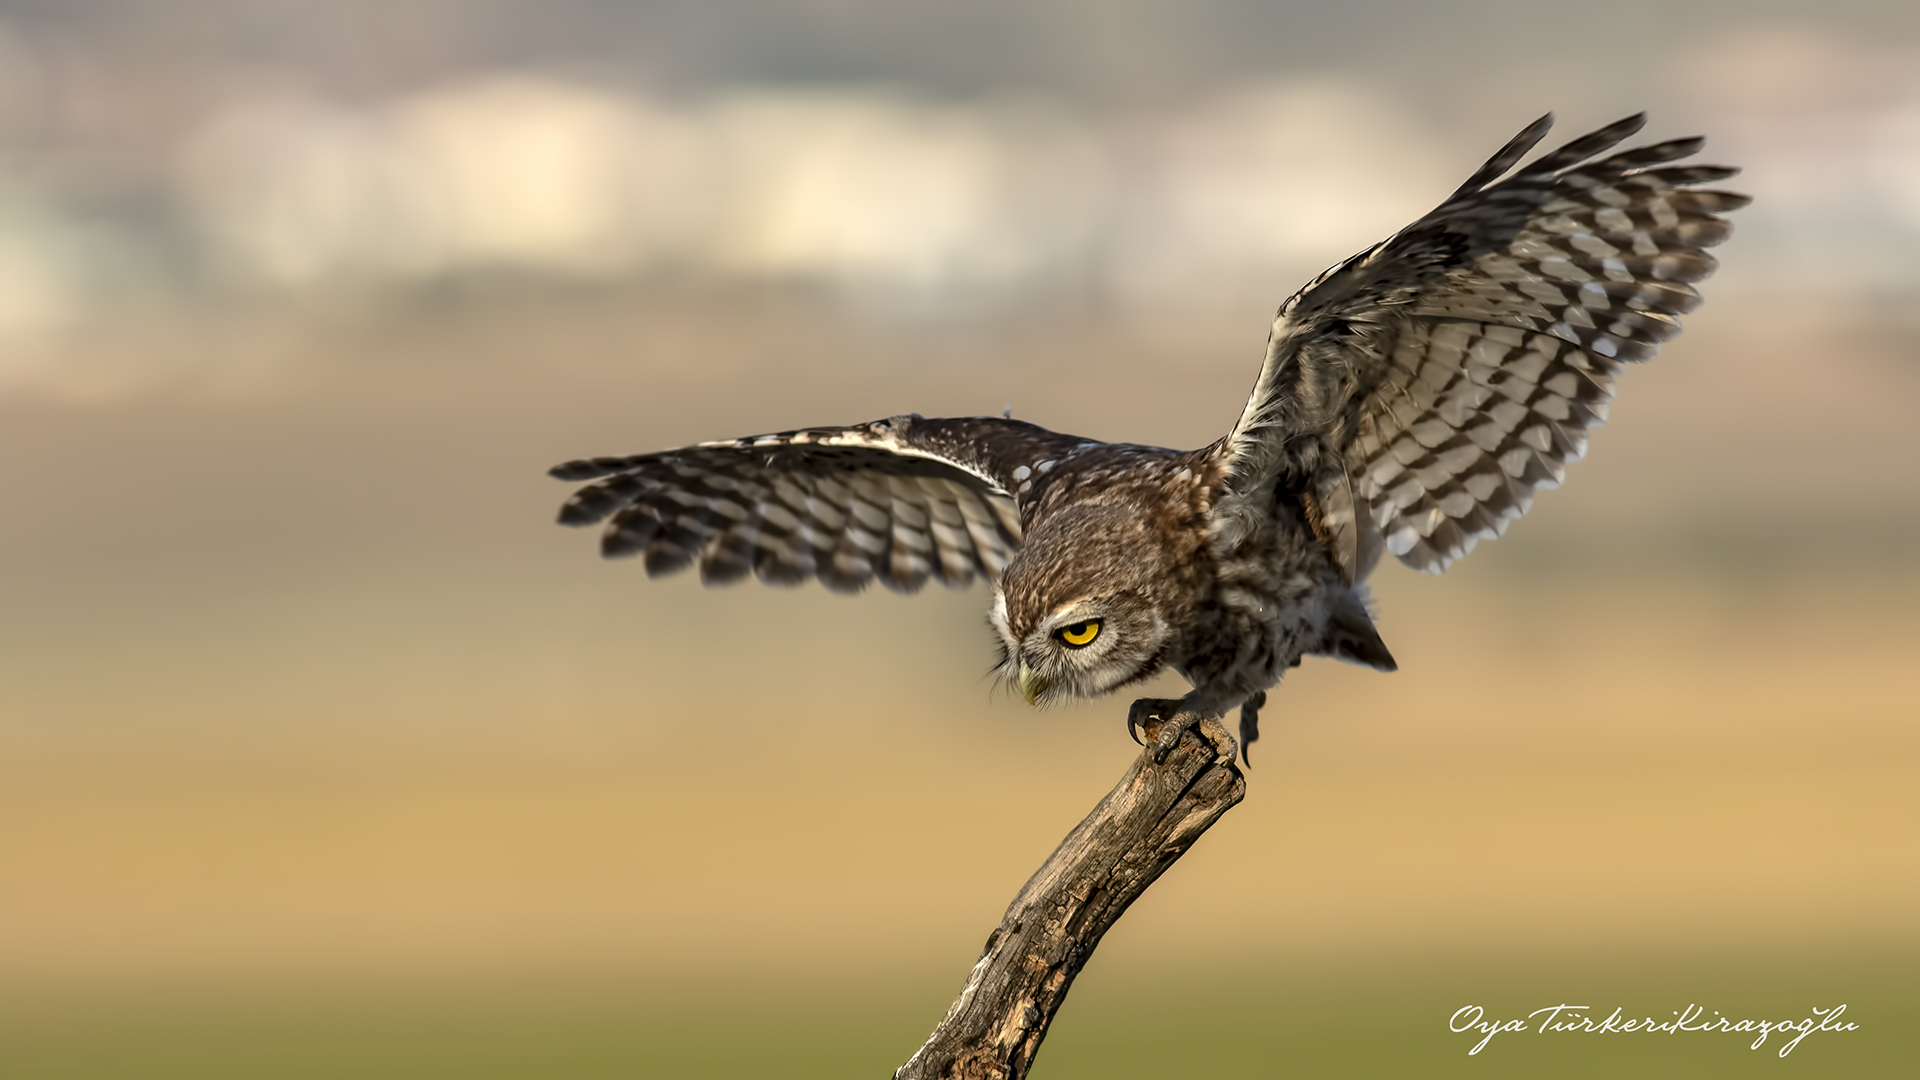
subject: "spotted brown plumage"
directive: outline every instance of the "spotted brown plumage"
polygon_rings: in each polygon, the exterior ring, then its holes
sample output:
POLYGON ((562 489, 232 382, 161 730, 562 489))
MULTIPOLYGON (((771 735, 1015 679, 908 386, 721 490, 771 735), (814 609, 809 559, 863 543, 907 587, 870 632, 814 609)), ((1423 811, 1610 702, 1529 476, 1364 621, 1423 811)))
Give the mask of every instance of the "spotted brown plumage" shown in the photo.
POLYGON ((552 470, 562 480, 592 480, 562 507, 562 524, 606 523, 601 546, 607 556, 639 555, 652 576, 697 564, 709 584, 746 577, 856 591, 872 581, 909 593, 933 579, 957 588, 983 576, 995 585, 991 619, 1003 651, 1000 673, 1031 702, 1108 693, 1171 667, 1194 684, 1184 699, 1135 701, 1129 725, 1151 712, 1178 721, 1161 726, 1161 754, 1190 723, 1211 725, 1239 706, 1242 744, 1253 742, 1266 690, 1305 655, 1330 655, 1388 671, 1395 666, 1370 617, 1364 582, 1384 550, 1415 569, 1438 572, 1526 512, 1536 490, 1557 485, 1603 419, 1624 364, 1651 358, 1701 299, 1693 286, 1716 266, 1705 250, 1730 232, 1722 213, 1745 205, 1746 197, 1698 188, 1735 170, 1670 164, 1698 151, 1701 139, 1680 139, 1602 156, 1644 123, 1638 115, 1591 133, 1507 175, 1548 131, 1550 116, 1527 127, 1434 210, 1401 232, 1324 272, 1279 307, 1254 392, 1228 435, 1196 451, 1101 443, 1002 418, 927 419, 917 415, 709 443, 651 454, 570 462, 552 470))

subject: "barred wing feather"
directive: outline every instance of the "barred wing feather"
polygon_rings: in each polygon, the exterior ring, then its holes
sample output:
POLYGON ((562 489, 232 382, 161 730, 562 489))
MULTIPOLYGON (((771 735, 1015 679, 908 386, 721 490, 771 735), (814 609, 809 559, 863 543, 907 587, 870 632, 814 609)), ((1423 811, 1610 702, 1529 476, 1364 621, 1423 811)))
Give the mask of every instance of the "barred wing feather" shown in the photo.
POLYGON ((1623 364, 1650 358, 1681 329, 1677 317, 1699 305, 1693 285, 1717 266, 1703 249, 1727 237, 1731 227, 1719 214, 1747 204, 1744 196, 1694 187, 1735 173, 1724 167, 1666 165, 1697 152, 1703 140, 1681 139, 1596 158, 1643 125, 1637 115, 1585 136, 1498 181, 1547 132, 1550 116, 1524 130, 1440 207, 1399 234, 1322 274, 1280 308, 1259 382, 1238 426, 1223 444, 1230 491, 1252 491, 1280 470, 1306 470, 1343 565, 1354 580, 1364 578, 1383 548, 1416 569, 1437 573, 1528 510, 1535 490, 1559 485, 1567 463, 1584 455, 1588 431, 1604 421, 1623 364))
POLYGON ((650 577, 698 564, 703 582, 716 585, 752 574, 771 584, 797 584, 815 577, 833 591, 856 592, 875 579, 898 592, 915 592, 931 578, 960 589, 979 576, 995 579, 1021 544, 1022 522, 1006 476, 1016 465, 1059 446, 1084 443, 1022 422, 992 418, 944 420, 904 416, 853 426, 809 429, 709 443, 646 455, 581 460, 557 466, 550 473, 563 480, 592 480, 561 507, 560 523, 579 527, 604 521, 603 555, 642 557, 650 577))

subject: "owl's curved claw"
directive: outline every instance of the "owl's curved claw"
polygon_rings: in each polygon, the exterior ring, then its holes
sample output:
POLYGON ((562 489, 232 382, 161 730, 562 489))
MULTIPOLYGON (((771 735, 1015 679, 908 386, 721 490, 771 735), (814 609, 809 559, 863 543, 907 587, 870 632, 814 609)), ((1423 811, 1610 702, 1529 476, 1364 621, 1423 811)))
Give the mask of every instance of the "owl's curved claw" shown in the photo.
MULTIPOLYGON (((1128 733, 1138 745, 1146 745, 1140 736, 1140 729, 1145 728, 1150 736, 1155 735, 1154 726, 1166 724, 1178 715, 1181 703, 1179 699, 1164 699, 1142 698, 1134 701, 1130 707, 1127 721, 1128 733)), ((1175 732, 1174 738, 1177 743, 1179 730, 1184 730, 1183 726, 1175 732)))
POLYGON ((1243 702, 1240 708, 1239 728, 1240 732, 1240 751, 1243 763, 1250 769, 1250 744, 1259 738, 1258 723, 1258 715, 1266 700, 1267 695, 1264 690, 1252 695, 1243 702))
POLYGON ((1137 742, 1141 742, 1137 730, 1144 728, 1153 742, 1150 749, 1156 764, 1163 764, 1187 730, 1194 729, 1215 748, 1216 763, 1232 766, 1239 746, 1218 717, 1184 710, 1182 700, 1142 698, 1132 703, 1128 718, 1128 730, 1137 742))

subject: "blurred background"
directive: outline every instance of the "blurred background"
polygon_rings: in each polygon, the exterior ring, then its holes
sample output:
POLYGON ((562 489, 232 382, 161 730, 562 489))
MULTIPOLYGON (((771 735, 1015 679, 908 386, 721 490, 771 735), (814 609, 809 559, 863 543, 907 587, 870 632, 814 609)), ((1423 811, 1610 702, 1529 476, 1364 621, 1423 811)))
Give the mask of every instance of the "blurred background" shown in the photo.
POLYGON ((1247 797, 1112 931, 1055 1022, 1036 1077, 1207 1075, 1910 1075, 1920 1015, 1920 685, 1911 672, 1920 636, 1920 8, 1901 2, 1544 3, 744 0, 735 4, 0 0, 0 1071, 11 1077, 520 1077, 888 1075, 939 1020, 1013 892, 1132 759, 1120 700, 1036 712, 989 691, 984 592, 862 596, 654 581, 550 522, 565 489, 542 475, 557 460, 904 412, 1015 415, 1085 436, 1196 447, 1238 416, 1276 303, 1315 272, 1422 214, 1535 115, 1558 111, 1557 142, 1644 107, 1649 139, 1702 133, 1752 196, 1685 336, 1628 377, 1591 457, 1506 536, 1437 579, 1385 565, 1374 581, 1396 675, 1313 661, 1270 704, 1247 797), (1686 1006, 1779 1021, 1844 1002, 1861 1031, 1809 1037, 1786 1062, 1734 1035, 1504 1037, 1476 1058, 1446 1019, 1471 1003, 1508 1018, 1566 1001, 1663 1019, 1686 1006))

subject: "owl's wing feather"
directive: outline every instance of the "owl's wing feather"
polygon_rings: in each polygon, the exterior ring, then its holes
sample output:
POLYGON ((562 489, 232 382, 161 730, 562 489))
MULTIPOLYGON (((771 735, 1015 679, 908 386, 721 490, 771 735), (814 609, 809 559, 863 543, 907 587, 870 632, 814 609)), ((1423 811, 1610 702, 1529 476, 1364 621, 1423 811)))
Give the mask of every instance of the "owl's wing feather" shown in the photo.
POLYGON ((1597 158, 1643 126, 1644 115, 1632 116, 1568 144, 1499 180, 1551 127, 1550 114, 1520 133, 1439 207, 1400 233, 1323 273, 1280 306, 1258 383, 1237 426, 1221 445, 1228 496, 1250 497, 1281 471, 1305 472, 1344 569, 1353 580, 1365 578, 1383 548, 1414 568, 1436 573, 1527 511, 1535 490, 1559 485, 1566 464, 1584 455, 1587 431, 1602 423, 1624 362, 1647 360, 1681 329, 1677 317, 1701 302, 1691 283, 1710 275, 1717 262, 1703 250, 1731 232, 1721 213, 1746 205, 1746 196, 1694 188, 1735 174, 1726 167, 1665 165, 1698 151, 1702 139, 1680 139, 1597 158))
POLYGON ((927 419, 911 414, 854 426, 814 428, 708 443, 651 454, 579 460, 554 467, 550 474, 562 480, 595 480, 563 504, 559 522, 580 527, 606 520, 601 552, 608 557, 642 555, 649 576, 661 576, 697 563, 707 584, 735 581, 751 573, 771 584, 797 584, 814 577, 834 591, 856 592, 874 579, 899 592, 915 592, 930 578, 959 589, 979 575, 995 579, 1021 544, 1022 526, 1017 498, 1026 465, 1087 443, 1022 422, 997 418, 927 419))

